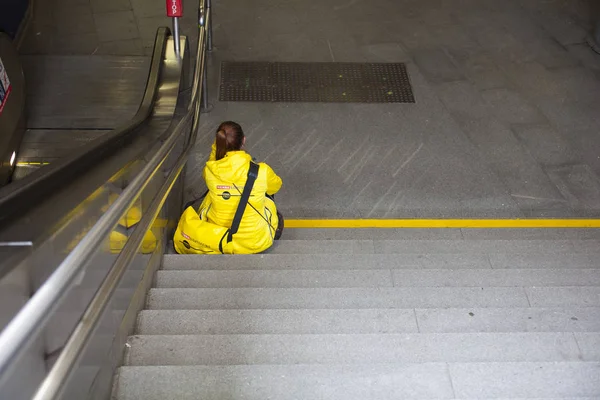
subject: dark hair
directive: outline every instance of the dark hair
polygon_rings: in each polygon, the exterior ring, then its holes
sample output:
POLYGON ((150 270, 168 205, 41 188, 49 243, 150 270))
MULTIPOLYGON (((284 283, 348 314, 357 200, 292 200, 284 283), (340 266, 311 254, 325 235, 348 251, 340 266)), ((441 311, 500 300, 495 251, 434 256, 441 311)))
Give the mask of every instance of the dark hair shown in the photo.
POLYGON ((215 156, 216 160, 222 159, 228 151, 233 151, 240 150, 243 144, 244 134, 240 125, 231 121, 225 121, 220 124, 217 130, 216 137, 216 152, 215 156))

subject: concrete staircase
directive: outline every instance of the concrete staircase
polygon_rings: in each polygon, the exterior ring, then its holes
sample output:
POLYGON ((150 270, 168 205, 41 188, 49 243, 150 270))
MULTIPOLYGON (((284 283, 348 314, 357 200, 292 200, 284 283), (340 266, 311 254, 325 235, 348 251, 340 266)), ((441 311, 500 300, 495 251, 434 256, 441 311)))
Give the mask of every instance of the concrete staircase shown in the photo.
POLYGON ((268 254, 248 256, 167 256, 147 300, 147 309, 140 313, 136 335, 130 338, 124 364, 115 380, 114 400, 253 399, 341 399, 478 399, 506 398, 600 399, 600 241, 558 235, 522 240, 480 239, 368 240, 348 237, 344 240, 283 240, 268 254))

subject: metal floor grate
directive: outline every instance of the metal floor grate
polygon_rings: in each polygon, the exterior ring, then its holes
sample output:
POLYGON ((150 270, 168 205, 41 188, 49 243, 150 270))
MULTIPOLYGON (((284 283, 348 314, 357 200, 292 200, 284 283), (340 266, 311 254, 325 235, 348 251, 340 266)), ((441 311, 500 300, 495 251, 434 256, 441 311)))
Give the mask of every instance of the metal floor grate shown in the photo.
POLYGON ((414 103, 415 101, 406 67, 403 63, 313 63, 248 62, 221 62, 220 101, 296 102, 335 102, 358 103, 414 103))

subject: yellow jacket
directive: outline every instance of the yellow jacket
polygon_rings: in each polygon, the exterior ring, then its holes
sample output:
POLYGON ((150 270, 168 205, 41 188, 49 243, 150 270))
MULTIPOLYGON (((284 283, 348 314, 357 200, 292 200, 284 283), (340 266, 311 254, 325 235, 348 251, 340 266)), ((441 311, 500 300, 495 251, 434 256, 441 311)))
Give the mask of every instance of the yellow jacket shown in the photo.
MULTIPOLYGON (((229 228, 232 223, 247 177, 251 156, 243 150, 229 152, 220 160, 215 160, 215 144, 204 169, 203 174, 209 192, 199 210, 200 217, 214 224, 229 228)), ((233 237, 233 247, 227 246, 234 253, 256 253, 266 250, 272 245, 274 233, 278 223, 277 211, 274 202, 265 195, 272 195, 278 192, 282 185, 282 181, 267 163, 259 163, 259 171, 237 233, 233 237)))

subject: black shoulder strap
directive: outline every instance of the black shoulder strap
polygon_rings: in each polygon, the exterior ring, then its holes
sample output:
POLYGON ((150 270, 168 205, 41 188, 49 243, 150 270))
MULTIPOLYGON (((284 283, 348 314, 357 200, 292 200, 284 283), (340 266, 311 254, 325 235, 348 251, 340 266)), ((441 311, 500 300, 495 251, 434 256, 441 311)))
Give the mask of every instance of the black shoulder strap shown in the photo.
POLYGON ((193 205, 199 201, 204 199, 208 193, 210 191, 206 190, 203 195, 190 201, 185 204, 183 210, 184 210, 193 205))
POLYGON ((251 161, 247 177, 247 180, 244 187, 232 224, 227 237, 227 243, 231 242, 233 235, 237 232, 247 204, 255 181, 258 175, 259 165, 251 161))

